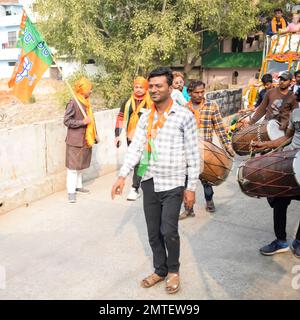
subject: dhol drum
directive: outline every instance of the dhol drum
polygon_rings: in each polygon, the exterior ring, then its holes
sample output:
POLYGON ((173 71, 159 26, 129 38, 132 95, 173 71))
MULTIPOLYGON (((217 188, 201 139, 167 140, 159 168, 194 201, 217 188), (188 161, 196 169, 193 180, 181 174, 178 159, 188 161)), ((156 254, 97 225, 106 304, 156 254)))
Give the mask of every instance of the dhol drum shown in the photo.
POLYGON ((239 185, 243 193, 252 197, 277 197, 300 196, 300 149, 294 149, 279 152, 275 152, 252 158, 244 162, 242 162, 238 169, 237 176, 239 185))
POLYGON ((232 167, 233 161, 226 153, 225 151, 212 143, 206 141, 200 140, 200 157, 204 163, 202 172, 200 174, 199 178, 208 182, 212 185, 216 186, 221 184, 226 179, 229 174, 232 167))
POLYGON ((284 131, 279 129, 279 122, 273 119, 269 121, 265 121, 251 125, 247 127, 243 127, 232 135, 232 146, 236 153, 241 156, 250 154, 251 150, 250 146, 252 141, 267 141, 274 140, 280 137, 284 136, 284 131))

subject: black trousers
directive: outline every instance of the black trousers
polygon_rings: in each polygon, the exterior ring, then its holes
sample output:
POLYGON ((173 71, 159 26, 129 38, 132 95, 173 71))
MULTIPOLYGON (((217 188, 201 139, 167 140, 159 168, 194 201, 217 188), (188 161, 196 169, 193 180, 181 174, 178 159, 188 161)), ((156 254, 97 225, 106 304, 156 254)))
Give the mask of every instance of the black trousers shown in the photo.
MULTIPOLYGON (((139 164, 139 162, 134 168, 133 178, 132 183, 132 187, 136 189, 137 191, 140 188, 141 182, 142 177, 141 177, 137 175, 139 164)), ((131 142, 132 141, 127 139, 127 145, 129 146, 131 142)))
POLYGON ((206 201, 211 201, 213 197, 214 192, 213 189, 212 185, 211 185, 205 181, 202 181, 201 179, 202 186, 203 184, 204 194, 206 201))
MULTIPOLYGON (((286 229, 287 213, 287 209, 290 204, 292 200, 296 200, 300 201, 300 196, 296 197, 279 197, 267 198, 269 204, 273 209, 273 213, 274 231, 277 239, 282 241, 286 241, 286 229)), ((298 228, 296 235, 296 239, 300 241, 300 222, 298 228)))
POLYGON ((150 179, 142 182, 141 185, 143 192, 143 201, 145 217, 147 226, 149 243, 153 253, 153 262, 155 273, 161 276, 166 276, 168 272, 179 272, 180 239, 178 231, 178 220, 183 196, 184 186, 170 190, 161 192, 154 192, 154 186, 153 179, 150 179))

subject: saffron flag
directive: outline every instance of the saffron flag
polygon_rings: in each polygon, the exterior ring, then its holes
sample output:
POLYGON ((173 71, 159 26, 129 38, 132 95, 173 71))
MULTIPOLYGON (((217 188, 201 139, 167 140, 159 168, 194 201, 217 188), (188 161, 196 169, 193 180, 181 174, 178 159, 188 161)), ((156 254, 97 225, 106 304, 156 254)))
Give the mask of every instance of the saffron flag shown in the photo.
POLYGON ((23 102, 28 102, 36 85, 44 73, 53 62, 50 50, 40 34, 30 20, 25 11, 23 12, 17 45, 21 50, 18 60, 15 66, 14 71, 8 84, 9 88, 13 88, 12 93, 23 102))

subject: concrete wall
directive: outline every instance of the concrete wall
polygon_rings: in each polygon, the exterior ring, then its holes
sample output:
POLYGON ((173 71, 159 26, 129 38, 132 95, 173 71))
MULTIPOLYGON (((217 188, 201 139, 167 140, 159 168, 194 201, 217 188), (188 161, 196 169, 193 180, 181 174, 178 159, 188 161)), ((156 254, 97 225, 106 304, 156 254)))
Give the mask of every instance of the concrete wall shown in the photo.
MULTIPOLYGON (((0 130, 0 214, 58 191, 65 189, 65 179, 66 175, 65 166, 65 143, 66 129, 62 123, 62 119, 52 121, 39 123, 0 130)), ((125 140, 119 150, 114 147, 114 131, 115 121, 118 109, 94 113, 101 142, 93 147, 93 154, 91 167, 85 171, 84 180, 92 179, 104 174, 115 171, 121 164, 126 147, 125 140)))
MULTIPOLYGON (((65 143, 66 129, 62 122, 62 119, 44 122, 0 130, 0 215, 20 206, 25 205, 33 201, 54 193, 65 189, 66 176, 65 159, 65 143)), ((123 142, 120 148, 116 149, 114 145, 114 128, 118 109, 95 112, 95 118, 99 135, 101 140, 99 144, 93 147, 93 151, 92 162, 90 168, 84 171, 84 180, 89 180, 117 170, 122 163, 126 148, 125 136, 122 134, 123 142)), ((241 94, 241 90, 235 90, 233 91, 217 91, 212 93, 208 93, 209 98, 216 99, 220 106, 223 115, 227 115, 234 112, 240 106, 241 94)))

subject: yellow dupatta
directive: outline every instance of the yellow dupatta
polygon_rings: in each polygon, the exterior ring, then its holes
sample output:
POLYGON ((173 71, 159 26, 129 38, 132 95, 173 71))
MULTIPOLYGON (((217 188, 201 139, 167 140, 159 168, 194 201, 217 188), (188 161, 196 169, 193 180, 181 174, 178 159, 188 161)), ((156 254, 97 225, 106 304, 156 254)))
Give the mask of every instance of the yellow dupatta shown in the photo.
POLYGON ((95 142, 96 137, 97 135, 95 122, 93 114, 92 107, 90 102, 90 98, 85 98, 84 94, 85 95, 88 94, 92 89, 92 85, 90 81, 86 78, 82 78, 75 82, 75 87, 76 97, 79 101, 81 103, 86 107, 86 112, 88 117, 90 118, 91 122, 87 125, 85 137, 88 147, 92 147, 95 142))
POLYGON ((124 125, 126 126, 127 130, 127 139, 132 140, 137 124, 138 123, 140 110, 146 106, 147 110, 151 108, 152 102, 150 96, 148 92, 148 82, 145 78, 141 77, 137 77, 134 81, 134 85, 139 84, 146 90, 146 93, 142 96, 137 96, 133 93, 130 98, 127 102, 125 106, 124 115, 124 125), (129 119, 129 109, 131 105, 132 111, 132 112, 129 119), (136 101, 139 101, 137 100, 141 100, 140 104, 136 107, 136 101))

